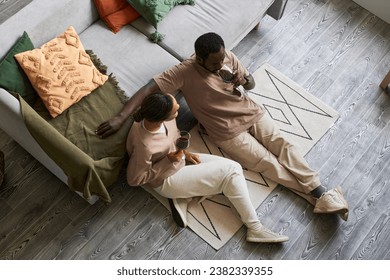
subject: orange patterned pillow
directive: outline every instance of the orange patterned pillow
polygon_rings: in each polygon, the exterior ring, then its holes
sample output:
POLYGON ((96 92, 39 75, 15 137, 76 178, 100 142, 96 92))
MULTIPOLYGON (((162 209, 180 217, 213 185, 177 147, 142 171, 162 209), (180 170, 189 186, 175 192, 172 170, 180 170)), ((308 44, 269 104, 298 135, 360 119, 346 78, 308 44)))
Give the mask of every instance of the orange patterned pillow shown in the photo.
POLYGON ((50 114, 53 118, 57 116, 72 105, 101 85, 108 79, 108 76, 101 74, 93 64, 89 56, 85 51, 79 37, 74 28, 71 25, 64 33, 36 49, 16 54, 15 57, 44 103, 50 114))

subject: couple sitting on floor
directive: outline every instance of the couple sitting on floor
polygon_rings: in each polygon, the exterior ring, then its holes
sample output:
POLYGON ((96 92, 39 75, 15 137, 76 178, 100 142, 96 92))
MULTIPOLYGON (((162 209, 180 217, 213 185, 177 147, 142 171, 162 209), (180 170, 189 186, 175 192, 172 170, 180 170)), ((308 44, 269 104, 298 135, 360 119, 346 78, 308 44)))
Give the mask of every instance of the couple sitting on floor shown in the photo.
POLYGON ((295 147, 285 139, 270 117, 264 113, 264 109, 253 101, 239 89, 241 85, 246 91, 255 87, 254 79, 233 53, 225 49, 223 38, 214 33, 206 33, 198 38, 195 43, 195 55, 188 59, 156 76, 147 84, 138 90, 125 105, 120 113, 97 128, 96 134, 104 138, 115 132, 132 113, 135 121, 130 131, 127 140, 127 150, 130 158, 127 170, 127 181, 130 186, 137 186, 147 184, 153 187, 156 192, 169 199, 175 221, 181 226, 186 226, 186 200, 181 198, 188 198, 196 196, 209 196, 222 193, 227 197, 236 209, 247 228, 247 242, 287 242, 288 237, 273 232, 261 224, 250 200, 247 186, 241 165, 251 170, 261 173, 268 178, 288 188, 304 198, 313 205, 315 213, 337 213, 346 221, 348 217, 348 205, 339 187, 328 190, 321 184, 318 174, 310 169, 304 158, 297 152, 295 147), (180 89, 191 111, 215 144, 234 160, 211 155, 196 154, 177 148, 175 144, 179 134, 175 121, 179 106, 171 94, 180 89), (222 68, 231 69, 230 73, 222 73, 222 68))

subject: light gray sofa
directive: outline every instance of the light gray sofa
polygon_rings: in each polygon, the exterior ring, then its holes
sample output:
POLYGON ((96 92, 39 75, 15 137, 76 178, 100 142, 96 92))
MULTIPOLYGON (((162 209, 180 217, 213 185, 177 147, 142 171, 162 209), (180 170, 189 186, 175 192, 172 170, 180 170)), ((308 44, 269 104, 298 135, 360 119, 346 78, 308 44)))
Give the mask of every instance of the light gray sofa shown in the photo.
MULTIPOLYGON (((264 16, 268 13, 277 19, 281 18, 287 0, 196 0, 195 6, 186 5, 175 7, 159 25, 159 31, 165 34, 164 40, 157 44, 150 42, 147 36, 155 30, 141 17, 131 24, 126 26, 116 34, 112 33, 100 19, 92 0, 65 0, 61 1, 43 0, 34 0, 9 19, 0 25, 0 58, 2 59, 24 31, 28 33, 35 47, 38 47, 65 31, 68 26, 73 26, 79 34, 85 49, 91 49, 108 68, 108 72, 114 74, 119 82, 119 86, 124 90, 127 96, 131 96, 138 89, 150 80, 152 76, 176 64, 181 60, 191 55, 193 51, 193 43, 198 36, 206 32, 212 31, 218 33, 224 38, 227 48, 231 49, 238 44, 240 40, 254 28, 264 16)), ((35 158, 66 184, 68 180, 66 175, 62 170, 42 149, 29 132, 22 119, 19 101, 0 87, 0 128, 8 134, 35 158)), ((88 199, 91 204, 97 200, 96 196, 88 199)))

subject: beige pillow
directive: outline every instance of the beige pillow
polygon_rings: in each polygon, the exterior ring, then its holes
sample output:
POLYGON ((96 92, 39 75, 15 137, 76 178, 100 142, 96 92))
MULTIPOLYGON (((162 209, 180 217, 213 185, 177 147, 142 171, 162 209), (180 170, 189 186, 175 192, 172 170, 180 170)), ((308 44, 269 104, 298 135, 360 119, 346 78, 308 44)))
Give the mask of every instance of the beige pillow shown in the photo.
POLYGON ((108 77, 100 73, 93 64, 89 56, 85 51, 79 37, 74 28, 71 25, 64 33, 36 49, 16 54, 15 57, 44 103, 53 118, 57 116, 72 105, 101 85, 104 84, 108 77))

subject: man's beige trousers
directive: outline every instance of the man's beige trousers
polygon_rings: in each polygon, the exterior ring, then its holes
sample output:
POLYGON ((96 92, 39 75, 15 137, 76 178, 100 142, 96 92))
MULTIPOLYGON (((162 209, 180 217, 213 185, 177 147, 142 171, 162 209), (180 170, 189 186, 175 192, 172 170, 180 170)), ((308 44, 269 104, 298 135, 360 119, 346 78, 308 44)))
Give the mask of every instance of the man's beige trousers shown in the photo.
POLYGON ((221 141, 215 141, 215 144, 221 148, 230 158, 238 162, 244 167, 255 172, 259 172, 264 176, 290 189, 307 200, 314 205, 315 201, 309 193, 321 184, 318 174, 309 167, 306 161, 293 145, 284 138, 279 129, 268 114, 264 114, 248 131, 240 134, 232 139, 221 141))

